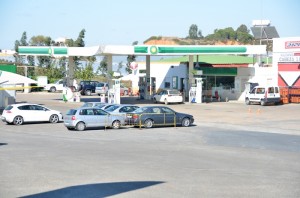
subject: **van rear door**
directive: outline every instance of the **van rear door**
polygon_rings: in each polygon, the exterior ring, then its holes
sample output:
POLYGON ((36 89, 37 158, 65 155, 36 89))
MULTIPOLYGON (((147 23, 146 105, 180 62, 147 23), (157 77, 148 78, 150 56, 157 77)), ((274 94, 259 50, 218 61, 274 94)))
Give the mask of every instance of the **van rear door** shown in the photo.
POLYGON ((279 87, 275 86, 270 86, 269 88, 268 86, 267 95, 267 101, 270 102, 280 102, 280 94, 279 87))

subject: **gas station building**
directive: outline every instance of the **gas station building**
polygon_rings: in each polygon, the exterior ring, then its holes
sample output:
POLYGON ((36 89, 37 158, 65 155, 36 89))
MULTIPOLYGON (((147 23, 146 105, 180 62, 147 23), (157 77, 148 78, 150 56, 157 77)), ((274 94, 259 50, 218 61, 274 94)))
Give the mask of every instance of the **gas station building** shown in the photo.
MULTIPOLYGON (((202 98, 202 84, 205 79, 201 79, 204 77, 205 71, 199 69, 195 63, 195 57, 197 57, 197 62, 202 60, 198 60, 198 55, 262 55, 266 54, 266 45, 242 45, 236 46, 215 45, 211 46, 205 45, 187 45, 172 46, 164 45, 140 45, 132 46, 104 45, 106 46, 82 47, 61 47, 53 46, 43 47, 29 46, 19 47, 19 55, 46 56, 50 56, 58 58, 63 56, 68 57, 69 62, 68 75, 69 80, 68 84, 71 86, 74 78, 74 70, 75 66, 73 58, 75 56, 107 56, 108 64, 108 71, 112 71, 112 64, 113 56, 124 56, 128 55, 145 56, 145 63, 139 63, 140 70, 144 66, 145 76, 139 78, 139 89, 144 90, 145 99, 151 99, 152 94, 162 88, 171 88, 178 89, 185 92, 187 96, 192 87, 196 87, 199 92, 197 102, 201 104, 202 98), (174 64, 151 64, 151 56, 187 56, 187 62, 174 64), (161 80, 171 75, 172 76, 170 81, 161 80)), ((235 77, 235 85, 234 90, 230 90, 231 95, 223 96, 229 99, 237 99, 242 98, 242 91, 244 88, 244 83, 248 81, 253 74, 253 68, 249 67, 250 69, 246 68, 228 69, 227 74, 235 77)))

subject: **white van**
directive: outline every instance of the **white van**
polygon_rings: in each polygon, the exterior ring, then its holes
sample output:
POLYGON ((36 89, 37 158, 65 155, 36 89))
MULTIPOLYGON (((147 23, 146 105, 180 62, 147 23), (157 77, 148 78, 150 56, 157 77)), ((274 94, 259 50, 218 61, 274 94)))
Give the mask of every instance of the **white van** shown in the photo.
POLYGON ((263 106, 269 103, 279 104, 281 102, 280 91, 278 86, 255 86, 250 92, 246 92, 245 101, 246 104, 249 105, 252 103, 259 103, 263 106))

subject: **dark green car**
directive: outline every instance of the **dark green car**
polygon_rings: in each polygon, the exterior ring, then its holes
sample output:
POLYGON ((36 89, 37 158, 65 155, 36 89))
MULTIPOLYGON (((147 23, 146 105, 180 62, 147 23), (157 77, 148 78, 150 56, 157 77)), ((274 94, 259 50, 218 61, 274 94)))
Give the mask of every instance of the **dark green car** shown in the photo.
POLYGON ((155 126, 180 126, 187 127, 194 123, 194 118, 191 114, 180 113, 173 110, 168 107, 162 106, 145 106, 137 109, 131 113, 128 113, 125 122, 127 125, 131 125, 140 127, 151 128, 155 126))

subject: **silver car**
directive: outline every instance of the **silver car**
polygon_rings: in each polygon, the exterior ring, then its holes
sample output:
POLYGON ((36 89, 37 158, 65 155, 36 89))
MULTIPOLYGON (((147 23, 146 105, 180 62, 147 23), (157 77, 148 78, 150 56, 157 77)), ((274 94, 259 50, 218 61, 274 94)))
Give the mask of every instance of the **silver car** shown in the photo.
POLYGON ((109 87, 108 83, 103 82, 99 82, 99 84, 98 82, 95 88, 95 93, 96 93, 100 96, 102 94, 103 94, 107 95, 108 93, 109 87))
POLYGON ((66 114, 64 118, 64 125, 70 130, 74 129, 79 131, 83 131, 87 128, 100 127, 109 127, 114 129, 118 129, 123 125, 125 124, 125 118, 122 116, 117 115, 113 115, 99 108, 95 107, 80 107, 82 108, 74 109, 70 109, 66 114))
POLYGON ((95 107, 105 110, 110 107, 116 105, 111 103, 94 102, 86 102, 80 107, 95 107))

